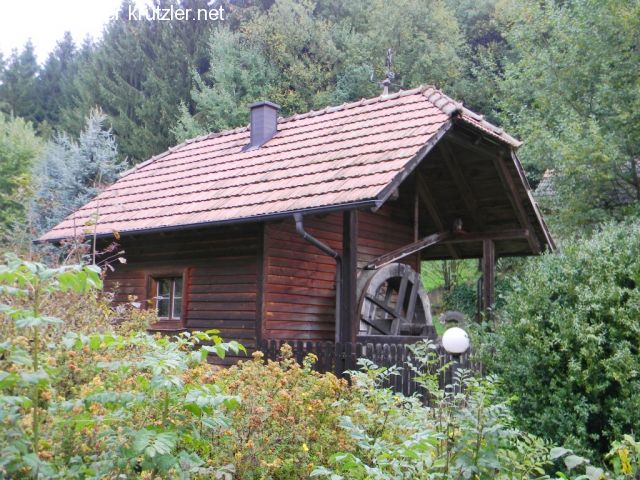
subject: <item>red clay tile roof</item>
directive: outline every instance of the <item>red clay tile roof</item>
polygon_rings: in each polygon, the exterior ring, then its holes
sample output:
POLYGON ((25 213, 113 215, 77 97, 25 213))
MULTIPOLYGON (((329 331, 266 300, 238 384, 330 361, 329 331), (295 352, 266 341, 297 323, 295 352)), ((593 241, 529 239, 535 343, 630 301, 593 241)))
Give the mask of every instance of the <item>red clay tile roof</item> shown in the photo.
POLYGON ((520 146, 518 141, 432 87, 415 89, 280 119, 276 135, 258 150, 242 151, 249 141, 248 127, 208 135, 192 139, 138 165, 93 200, 42 236, 39 240, 58 240, 86 233, 88 223, 98 217, 97 233, 129 232, 262 218, 299 211, 314 211, 381 204, 391 192, 387 187, 396 179, 406 174, 405 170, 447 131, 454 116, 515 147, 520 146))

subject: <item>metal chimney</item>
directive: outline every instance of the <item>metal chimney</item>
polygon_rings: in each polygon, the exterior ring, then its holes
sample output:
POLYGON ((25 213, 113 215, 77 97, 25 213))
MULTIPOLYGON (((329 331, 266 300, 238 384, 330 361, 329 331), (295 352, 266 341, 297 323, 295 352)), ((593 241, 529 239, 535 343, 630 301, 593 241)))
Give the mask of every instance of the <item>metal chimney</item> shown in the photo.
POLYGON ((277 117, 280 106, 274 103, 267 101, 261 101, 249 105, 250 111, 250 143, 245 149, 251 149, 258 148, 272 138, 277 131, 277 117))

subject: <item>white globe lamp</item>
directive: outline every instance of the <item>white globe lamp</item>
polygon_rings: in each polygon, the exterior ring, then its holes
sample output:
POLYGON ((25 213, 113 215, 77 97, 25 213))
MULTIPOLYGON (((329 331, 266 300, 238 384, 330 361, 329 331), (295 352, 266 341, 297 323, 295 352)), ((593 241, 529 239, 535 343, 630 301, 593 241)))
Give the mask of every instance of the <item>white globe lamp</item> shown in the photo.
POLYGON ((461 354, 465 352, 469 349, 470 343, 469 337, 466 331, 459 327, 451 327, 445 331, 442 337, 442 344, 444 349, 451 354, 461 354))

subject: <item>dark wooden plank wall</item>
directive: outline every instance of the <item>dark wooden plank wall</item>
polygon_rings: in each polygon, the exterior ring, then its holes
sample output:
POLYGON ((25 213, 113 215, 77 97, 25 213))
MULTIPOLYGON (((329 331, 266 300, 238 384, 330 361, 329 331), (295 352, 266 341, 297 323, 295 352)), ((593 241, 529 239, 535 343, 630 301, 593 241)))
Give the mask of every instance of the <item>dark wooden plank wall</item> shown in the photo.
POLYGON ((115 264, 116 272, 110 272, 105 280, 105 289, 114 291, 116 303, 129 302, 131 294, 149 308, 148 276, 164 271, 185 272, 185 287, 186 315, 183 322, 184 328, 192 330, 219 329, 224 340, 238 340, 250 350, 255 349, 257 341, 258 299, 258 253, 262 248, 262 225, 254 224, 242 226, 175 232, 168 234, 155 234, 124 237, 120 243, 125 251, 126 265, 115 264))
MULTIPOLYGON (((269 223, 265 226, 265 263, 264 306, 263 337, 271 339, 294 339, 320 341, 334 339, 335 323, 335 260, 322 252, 299 236, 295 230, 295 225, 292 219, 269 223)), ((342 213, 336 213, 322 216, 309 216, 304 218, 305 230, 337 251, 341 252, 342 230, 342 213)))
MULTIPOLYGON (((241 226, 126 237, 121 241, 127 260, 127 265, 116 265, 116 271, 109 274, 106 280, 106 289, 115 291, 115 302, 128 302, 133 295, 145 304, 148 299, 147 284, 149 276, 161 269, 185 269, 186 314, 183 327, 190 329, 218 328, 225 339, 236 339, 253 351, 259 338, 333 341, 335 333, 335 261, 301 238, 297 233, 292 218, 263 225, 257 224, 241 226)), ((413 229, 409 215, 393 202, 377 212, 363 211, 359 213, 358 238, 358 265, 360 269, 370 259, 413 241, 413 229)), ((341 253, 342 231, 342 213, 305 217, 305 230, 341 253)), ((420 266, 414 255, 405 260, 416 269, 420 266)))
MULTIPOLYGON (((370 261, 379 256, 411 243, 414 241, 414 235, 413 220, 411 216, 411 210, 404 207, 396 202, 388 202, 382 208, 375 212, 368 210, 361 211, 358 215, 358 267, 359 271, 370 261)), ((420 264, 418 255, 412 255, 401 261, 407 264, 419 272, 420 264)))
POLYGON ((124 304, 134 300, 144 302, 147 294, 146 281, 146 276, 143 270, 132 270, 130 266, 115 265, 116 272, 108 272, 104 282, 104 290, 113 294, 113 303, 117 304, 124 304))
MULTIPOLYGON (((265 266, 263 339, 289 339, 318 341, 333 340, 335 336, 335 261, 301 238, 295 230, 295 223, 291 219, 265 225, 265 266)), ((404 208, 392 202, 375 213, 367 210, 359 212, 358 237, 358 267, 362 268, 369 260, 413 241, 414 235, 412 218, 404 208)), ((341 253, 342 229, 342 213, 320 216, 309 216, 304 219, 306 231, 341 253)), ((404 260, 415 269, 419 270, 419 261, 415 255, 404 260)))

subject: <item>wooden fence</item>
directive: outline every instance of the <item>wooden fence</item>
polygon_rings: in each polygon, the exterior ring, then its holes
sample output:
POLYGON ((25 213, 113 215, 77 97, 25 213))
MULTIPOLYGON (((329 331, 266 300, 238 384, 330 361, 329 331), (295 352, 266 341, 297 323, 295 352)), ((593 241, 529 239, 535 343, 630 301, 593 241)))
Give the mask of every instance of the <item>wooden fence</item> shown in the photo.
MULTIPOLYGON (((359 369, 358 359, 365 358, 370 360, 379 366, 388 367, 399 366, 398 374, 391 376, 388 383, 396 392, 408 395, 419 392, 421 386, 415 381, 416 373, 410 368, 410 362, 416 363, 416 355, 409 349, 410 345, 415 343, 421 339, 414 337, 388 337, 383 340, 378 337, 359 337, 357 343, 312 342, 304 341, 266 340, 261 343, 261 350, 267 359, 276 360, 280 357, 280 351, 283 344, 288 344, 292 350, 293 356, 300 364, 309 353, 315 354, 318 358, 313 368, 321 372, 331 372, 339 376, 344 376, 346 371, 359 369)), ((457 356, 445 352, 441 345, 436 345, 436 351, 439 356, 439 362, 431 367, 435 370, 443 369, 439 376, 441 388, 453 383, 453 374, 456 369, 461 368, 479 371, 481 367, 474 362, 470 352, 457 356)))

